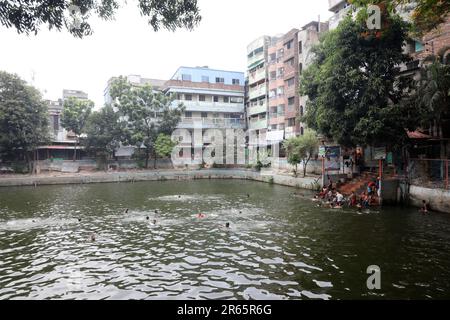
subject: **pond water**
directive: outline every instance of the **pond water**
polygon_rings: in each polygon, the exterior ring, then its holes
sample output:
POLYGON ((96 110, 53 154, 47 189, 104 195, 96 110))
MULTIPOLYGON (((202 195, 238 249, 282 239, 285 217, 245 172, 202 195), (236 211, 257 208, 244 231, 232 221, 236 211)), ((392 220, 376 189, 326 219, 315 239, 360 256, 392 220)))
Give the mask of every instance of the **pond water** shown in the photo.
POLYGON ((450 215, 435 213, 425 217, 413 208, 386 208, 367 211, 360 214, 351 209, 336 210, 319 208, 311 200, 312 192, 256 182, 233 180, 179 181, 64 186, 47 186, 0 189, 0 299, 291 299, 365 299, 450 298, 450 215), (381 270, 381 290, 367 290, 367 266, 378 265, 381 270), (205 214, 205 218, 199 219, 197 213, 205 214), (230 229, 223 228, 226 222, 230 223, 230 229))

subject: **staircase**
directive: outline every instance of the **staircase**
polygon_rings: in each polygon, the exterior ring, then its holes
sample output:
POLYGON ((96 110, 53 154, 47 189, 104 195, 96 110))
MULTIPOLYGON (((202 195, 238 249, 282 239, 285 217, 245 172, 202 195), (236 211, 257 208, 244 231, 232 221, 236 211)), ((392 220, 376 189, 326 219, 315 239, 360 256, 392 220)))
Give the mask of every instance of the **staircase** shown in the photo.
POLYGON ((362 174, 347 182, 339 186, 338 189, 343 195, 348 196, 354 191, 356 195, 360 195, 363 192, 367 190, 367 187, 369 183, 375 179, 376 179, 377 175, 374 173, 367 172, 363 172, 362 174))

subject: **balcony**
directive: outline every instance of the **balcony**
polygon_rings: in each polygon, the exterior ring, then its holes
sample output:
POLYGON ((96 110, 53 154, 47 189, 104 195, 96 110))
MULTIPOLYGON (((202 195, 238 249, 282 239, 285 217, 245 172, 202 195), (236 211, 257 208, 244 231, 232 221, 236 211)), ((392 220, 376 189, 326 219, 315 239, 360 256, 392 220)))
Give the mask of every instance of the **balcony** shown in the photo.
POLYGON ((199 118, 183 118, 177 127, 181 129, 245 129, 245 119, 221 118, 203 118, 197 117, 199 118))
POLYGON ((266 72, 265 68, 261 68, 254 72, 249 74, 249 83, 250 85, 254 83, 256 83, 266 78, 266 72))
POLYGON ((339 25, 340 21, 342 21, 349 12, 351 12, 351 6, 349 6, 342 10, 337 13, 331 17, 330 16, 329 23, 329 30, 333 30, 334 29, 339 25))
POLYGON ((255 88, 250 88, 249 92, 249 96, 250 100, 254 99, 259 97, 266 96, 266 85, 260 85, 262 86, 253 87, 255 88))
POLYGON ((173 107, 178 106, 178 103, 182 103, 185 107, 186 111, 207 112, 221 112, 240 113, 244 113, 244 103, 234 103, 212 102, 188 101, 182 101, 176 100, 178 101, 174 101, 172 105, 173 107))
POLYGON ((247 111, 248 115, 252 115, 262 113, 266 113, 267 111, 267 103, 262 104, 264 105, 260 105, 249 107, 247 111))
POLYGON ((257 54, 252 56, 250 59, 249 57, 247 63, 248 69, 251 69, 255 67, 257 62, 265 59, 264 54, 264 52, 261 52, 257 54))
POLYGON ((251 130, 255 130, 266 129, 267 127, 267 119, 262 119, 260 120, 251 120, 249 123, 249 129, 251 130))

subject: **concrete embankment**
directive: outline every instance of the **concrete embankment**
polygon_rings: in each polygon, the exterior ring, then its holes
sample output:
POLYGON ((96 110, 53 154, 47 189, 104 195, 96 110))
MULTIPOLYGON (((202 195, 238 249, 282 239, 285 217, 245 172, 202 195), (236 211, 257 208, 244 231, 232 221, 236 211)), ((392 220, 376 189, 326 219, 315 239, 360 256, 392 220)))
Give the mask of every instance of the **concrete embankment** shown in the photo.
POLYGON ((409 189, 409 198, 411 204, 418 207, 422 206, 422 201, 425 200, 428 202, 432 210, 441 212, 450 213, 450 190, 439 189, 435 189, 427 188, 419 186, 411 185, 409 189))
POLYGON ((274 174, 270 172, 259 172, 251 170, 237 169, 205 169, 201 170, 182 171, 176 170, 153 171, 133 172, 116 172, 112 173, 108 172, 102 173, 63 175, 52 176, 48 175, 25 176, 19 177, 0 177, 0 187, 52 185, 73 184, 109 183, 148 181, 183 180, 210 179, 237 179, 258 181, 312 190, 316 190, 319 186, 316 178, 307 177, 305 178, 296 178, 289 176, 274 174))

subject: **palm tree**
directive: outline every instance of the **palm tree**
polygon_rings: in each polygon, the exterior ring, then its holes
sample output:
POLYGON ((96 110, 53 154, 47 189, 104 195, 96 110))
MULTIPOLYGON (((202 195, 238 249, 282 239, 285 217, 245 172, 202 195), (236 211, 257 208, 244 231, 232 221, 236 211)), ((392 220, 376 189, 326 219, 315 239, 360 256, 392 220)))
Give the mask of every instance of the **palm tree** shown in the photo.
POLYGON ((435 137, 443 138, 443 124, 450 119, 450 45, 440 50, 438 55, 429 57, 424 60, 424 67, 422 68, 415 97, 419 108, 423 113, 423 125, 430 125, 430 134, 435 137))

